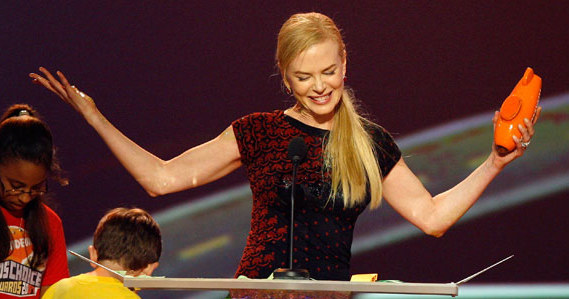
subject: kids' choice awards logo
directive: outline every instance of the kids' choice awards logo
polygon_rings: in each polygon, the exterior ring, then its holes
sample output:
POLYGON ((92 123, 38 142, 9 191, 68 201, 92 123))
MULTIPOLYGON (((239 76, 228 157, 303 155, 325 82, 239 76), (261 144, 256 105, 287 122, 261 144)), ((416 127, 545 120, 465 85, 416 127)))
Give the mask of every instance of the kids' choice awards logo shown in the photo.
POLYGON ((40 269, 34 270, 28 265, 33 256, 33 248, 30 240, 26 233, 22 228, 15 226, 8 226, 12 235, 11 248, 11 253, 9 257, 0 263, 0 294, 7 294, 22 297, 34 296, 40 291, 44 265, 40 269))

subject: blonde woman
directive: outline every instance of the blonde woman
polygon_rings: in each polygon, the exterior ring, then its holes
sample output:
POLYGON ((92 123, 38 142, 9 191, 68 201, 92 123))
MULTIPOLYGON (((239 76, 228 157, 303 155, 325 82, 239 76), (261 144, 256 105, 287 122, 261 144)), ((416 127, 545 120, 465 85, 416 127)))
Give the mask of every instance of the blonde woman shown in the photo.
POLYGON ((514 152, 500 157, 494 148, 486 160, 472 174, 448 191, 432 196, 406 165, 397 146, 387 131, 358 114, 352 94, 344 85, 347 66, 346 48, 339 30, 331 18, 318 13, 294 14, 283 25, 278 36, 276 59, 286 92, 297 100, 290 109, 248 115, 235 121, 217 137, 191 149, 168 161, 162 160, 135 144, 114 127, 100 112, 92 99, 70 84, 60 71, 56 80, 44 67, 39 69, 45 76, 30 74, 34 81, 46 87, 76 109, 99 134, 123 165, 152 197, 196 187, 216 180, 242 166, 246 167, 253 195, 251 228, 240 264, 234 276, 244 275, 251 278, 266 278, 277 268, 287 268, 288 262, 289 204, 292 176, 292 163, 287 154, 289 141, 299 135, 307 145, 306 157, 298 166, 295 208, 295 236, 294 251, 295 267, 308 270, 312 279, 349 280, 350 251, 354 226, 358 216, 368 205, 375 209, 383 198, 410 222, 429 235, 441 236, 473 205, 487 186, 506 165, 524 153, 522 142, 528 143, 534 133, 534 123, 526 120, 522 140, 514 139, 517 146, 514 152))

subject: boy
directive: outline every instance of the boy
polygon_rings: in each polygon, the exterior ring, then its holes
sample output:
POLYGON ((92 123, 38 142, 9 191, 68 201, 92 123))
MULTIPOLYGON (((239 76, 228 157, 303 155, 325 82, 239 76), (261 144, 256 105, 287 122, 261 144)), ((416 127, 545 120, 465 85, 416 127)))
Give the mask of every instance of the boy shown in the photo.
MULTIPOLYGON (((94 234, 93 245, 89 246, 90 259, 116 271, 126 271, 127 275, 135 276, 144 275, 150 276, 157 267, 162 248, 160 227, 150 215, 142 209, 115 208, 106 214, 100 221, 94 234)), ((137 294, 127 288, 117 279, 113 273, 92 264, 94 271, 64 279, 51 286, 42 298, 47 299, 95 298, 99 299, 104 298, 140 298, 137 294)))

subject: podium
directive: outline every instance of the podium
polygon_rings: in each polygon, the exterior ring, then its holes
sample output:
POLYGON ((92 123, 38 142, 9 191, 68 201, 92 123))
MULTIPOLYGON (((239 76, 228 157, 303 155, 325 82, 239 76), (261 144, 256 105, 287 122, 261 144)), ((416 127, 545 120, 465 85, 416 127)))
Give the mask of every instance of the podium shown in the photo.
POLYGON ((229 291, 232 297, 243 298, 349 298, 356 293, 378 293, 401 294, 440 295, 457 296, 459 286, 455 283, 416 283, 382 282, 360 282, 338 281, 296 280, 239 279, 191 278, 147 278, 125 277, 123 282, 126 287, 141 289, 163 290, 222 291, 229 291))

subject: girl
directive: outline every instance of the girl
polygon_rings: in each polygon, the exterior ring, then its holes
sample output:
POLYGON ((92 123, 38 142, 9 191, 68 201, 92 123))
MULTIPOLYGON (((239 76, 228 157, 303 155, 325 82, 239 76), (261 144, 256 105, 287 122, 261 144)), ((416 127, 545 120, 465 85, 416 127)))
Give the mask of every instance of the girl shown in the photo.
POLYGON ((50 130, 30 106, 21 104, 9 107, 0 120, 0 208, 2 212, 0 216, 0 298, 14 298, 18 297, 37 298, 52 284, 61 279, 69 276, 65 240, 61 220, 54 211, 43 203, 48 189, 47 181, 50 176, 57 179, 63 184, 67 182, 59 176, 60 169, 56 159, 50 130))

